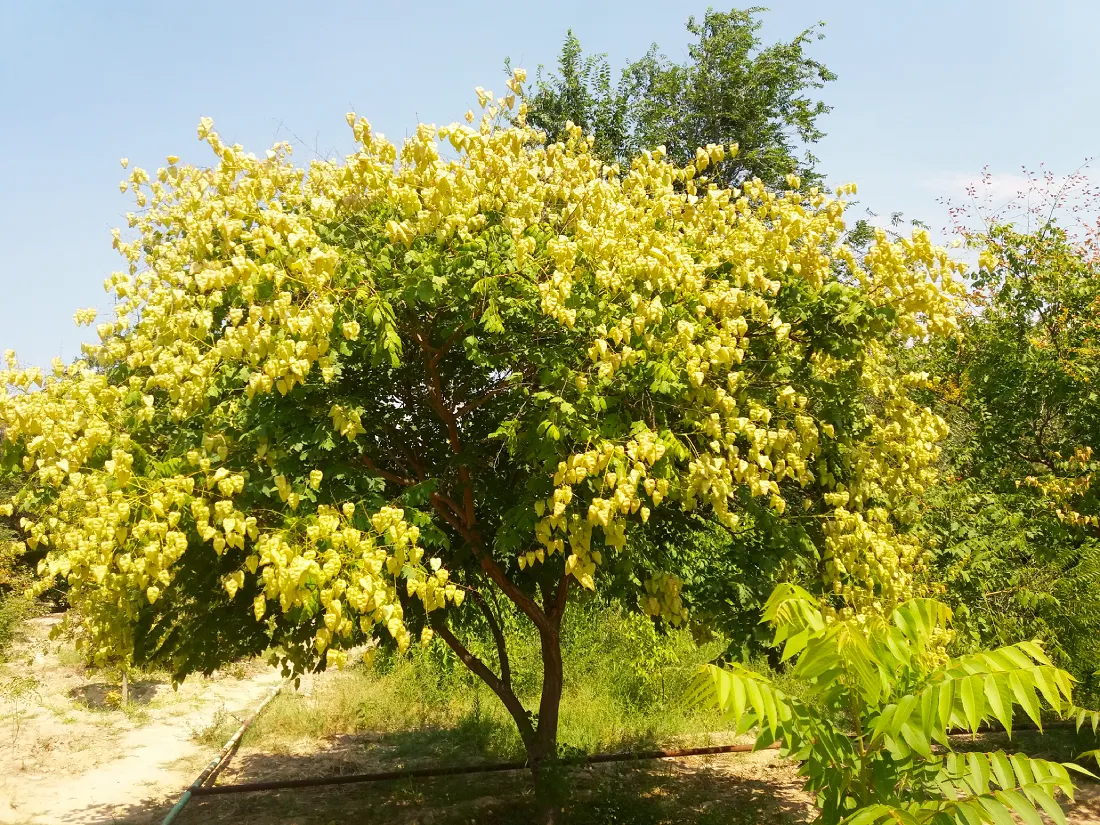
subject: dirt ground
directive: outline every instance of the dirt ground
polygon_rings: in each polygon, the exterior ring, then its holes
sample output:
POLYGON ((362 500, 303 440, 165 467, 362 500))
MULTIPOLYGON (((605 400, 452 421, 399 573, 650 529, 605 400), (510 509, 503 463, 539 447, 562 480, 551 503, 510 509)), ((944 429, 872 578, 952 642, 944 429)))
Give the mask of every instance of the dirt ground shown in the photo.
MULTIPOLYGON (((167 682, 148 680, 131 686, 131 707, 125 711, 112 707, 112 687, 87 676, 71 651, 45 640, 53 619, 46 617, 29 625, 29 638, 12 662, 0 666, 0 719, 0 823, 155 825, 218 749, 219 744, 199 744, 195 733, 208 729, 220 713, 243 719, 280 682, 276 672, 258 665, 187 682, 176 692, 167 682)), ((744 823, 800 823, 812 820, 812 809, 793 766, 766 752, 591 767, 561 775, 568 788, 564 820, 575 825, 638 825, 744 823)), ((518 772, 195 798, 176 821, 182 825, 325 825, 356 822, 365 825, 457 825, 461 823, 527 824, 535 807, 528 775, 518 772)), ((274 753, 244 746, 218 780, 218 784, 375 771, 456 762, 463 757, 434 751, 432 731, 397 734, 341 736, 274 753)), ((1077 804, 1066 808, 1073 825, 1100 825, 1100 784, 1088 784, 1079 792, 1077 804)))
POLYGON ((117 821, 132 816, 134 800, 171 804, 218 749, 193 742, 194 731, 208 727, 219 710, 243 717, 281 680, 270 668, 241 668, 235 673, 188 681, 175 692, 167 681, 149 680, 131 684, 129 709, 116 709, 110 695, 117 688, 87 676, 71 650, 47 641, 47 633, 57 618, 47 617, 29 622, 28 637, 8 664, 0 665, 0 822, 44 825, 117 821))

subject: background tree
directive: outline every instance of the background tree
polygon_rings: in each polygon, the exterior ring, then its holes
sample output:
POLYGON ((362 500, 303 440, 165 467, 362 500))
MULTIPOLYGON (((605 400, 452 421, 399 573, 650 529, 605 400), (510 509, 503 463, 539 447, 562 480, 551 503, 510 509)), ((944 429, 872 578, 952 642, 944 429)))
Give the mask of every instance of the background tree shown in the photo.
MULTIPOLYGON (((18 544, 18 519, 14 511, 7 514, 7 508, 3 506, 0 510, 0 661, 4 660, 9 648, 19 635, 20 623, 38 611, 64 604, 64 593, 55 589, 46 604, 36 603, 29 592, 34 584, 35 567, 46 551, 28 552, 18 544)), ((0 479, 0 502, 9 502, 17 487, 6 480, 0 479)), ((0 423, 0 442, 3 438, 3 427, 0 423)))
MULTIPOLYGON (((26 612, 27 602, 23 592, 31 585, 33 571, 24 562, 21 554, 16 554, 14 543, 17 536, 15 528, 10 519, 0 517, 0 660, 3 660, 6 651, 15 636, 19 624, 26 612)), ((0 494, 7 500, 14 490, 10 488, 0 488, 0 494)))
POLYGON ((937 550, 932 575, 944 583, 957 608, 960 630, 972 642, 999 643, 1044 638, 1054 658, 1083 681, 1086 690, 1096 690, 1095 672, 1100 666, 1100 508, 1093 452, 1100 448, 1100 402, 1095 385, 1100 373, 1100 270, 1095 231, 1058 223, 1095 212, 1096 194, 1080 174, 1059 182, 1046 175, 1034 178, 1021 195, 995 211, 979 203, 977 214, 954 208, 960 231, 980 258, 961 338, 932 348, 924 367, 941 376, 938 407, 953 428, 945 454, 945 480, 932 497, 923 524, 937 550))
POLYGON ((578 128, 549 146, 532 127, 500 125, 523 89, 518 69, 499 105, 482 89, 479 125, 421 126, 399 151, 349 114, 358 149, 345 159, 295 167, 282 144, 260 159, 222 141, 205 119, 198 131, 220 160, 209 170, 169 163, 153 175, 136 168, 127 179, 141 211, 131 216, 132 239, 115 238, 129 269, 107 279, 117 307, 81 360, 44 373, 9 362, 0 416, 7 426, 3 464, 21 486, 11 505, 31 514, 20 527, 26 546, 51 548, 40 571, 67 578, 93 661, 134 650, 136 660, 170 663, 178 676, 271 647, 290 671, 341 664, 345 650, 380 632, 402 650, 436 634, 494 691, 514 719, 536 776, 555 755, 562 680, 560 630, 571 587, 623 589, 655 616, 677 625, 687 617, 675 570, 626 536, 664 508, 693 512, 731 532, 744 524, 803 535, 833 592, 826 615, 882 612, 909 593, 920 549, 897 531, 891 510, 929 482, 944 423, 909 397, 922 378, 897 371, 890 341, 952 331, 956 265, 922 233, 896 244, 880 234, 862 260, 841 243, 843 205, 792 178, 783 192, 750 180, 736 192, 713 187, 705 172, 726 155, 713 144, 683 167, 652 151, 633 160, 626 175, 601 163, 578 128), (538 632, 542 692, 536 710, 517 699, 506 640, 493 604, 508 600, 538 632), (495 661, 474 656, 456 631, 455 608, 469 601, 497 642, 495 661), (447 140, 458 157, 441 159, 438 141, 447 140))
POLYGON ((721 186, 735 186, 754 177, 781 189, 788 174, 798 174, 806 186, 821 182, 808 147, 825 136, 817 122, 830 109, 813 95, 837 76, 806 54, 806 46, 823 36, 820 24, 806 30, 789 42, 763 46, 758 34, 763 7, 722 13, 708 10, 701 21, 691 17, 686 25, 693 38, 685 64, 676 64, 659 54, 656 44, 642 59, 627 63, 616 85, 606 55, 584 57, 579 40, 570 31, 559 55, 557 73, 544 75, 540 69, 528 116, 529 122, 557 140, 570 120, 595 136, 598 156, 625 165, 640 152, 663 144, 671 160, 679 164, 693 163, 697 149, 711 144, 738 144, 740 151, 721 160, 711 172, 721 186))

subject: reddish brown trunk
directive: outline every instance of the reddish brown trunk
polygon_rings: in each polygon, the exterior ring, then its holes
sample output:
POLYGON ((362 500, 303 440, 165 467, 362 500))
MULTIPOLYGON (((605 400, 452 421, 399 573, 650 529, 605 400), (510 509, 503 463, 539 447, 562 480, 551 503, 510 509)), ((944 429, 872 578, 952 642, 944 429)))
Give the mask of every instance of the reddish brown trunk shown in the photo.
MULTIPOLYGON (((551 825, 560 821, 561 804, 555 789, 547 781, 547 769, 551 767, 557 756, 557 739, 563 683, 563 668, 560 641, 560 612, 555 612, 552 621, 540 629, 540 638, 543 678, 537 726, 533 725, 527 711, 512 690, 510 678, 503 679, 493 672, 486 664, 471 653, 440 619, 432 622, 433 627, 467 667, 493 690, 514 720, 523 742, 535 785, 538 820, 543 825, 551 825)), ((503 633, 496 641, 503 648, 503 633)))
POLYGON ((557 738, 563 682, 563 669, 558 621, 553 628, 540 633, 540 637, 543 671, 543 681, 534 749, 527 749, 535 784, 537 815, 542 825, 553 825, 561 820, 561 800, 558 791, 547 780, 546 771, 557 759, 557 738))
POLYGON ((543 671, 543 681, 536 735, 541 759, 554 759, 556 755, 556 745, 559 720, 560 704, 563 687, 563 668, 559 633, 556 628, 540 634, 543 671))

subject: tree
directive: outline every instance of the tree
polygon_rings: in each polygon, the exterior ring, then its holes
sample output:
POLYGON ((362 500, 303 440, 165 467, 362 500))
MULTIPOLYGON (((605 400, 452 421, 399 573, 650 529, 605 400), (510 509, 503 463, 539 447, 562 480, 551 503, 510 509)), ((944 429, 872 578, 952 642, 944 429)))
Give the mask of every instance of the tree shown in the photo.
POLYGON ((682 165, 694 162, 699 146, 738 144, 740 151, 718 162, 711 175, 723 186, 735 186, 757 177, 776 189, 784 186, 786 175, 798 174, 806 186, 820 183, 813 154, 798 152, 824 137, 817 120, 830 109, 811 94, 837 77, 822 64, 806 55, 805 49, 813 40, 822 38, 821 23, 802 32, 790 42, 762 46, 759 35, 761 7, 725 12, 708 11, 700 22, 690 17, 686 27, 694 38, 686 63, 679 65, 660 55, 655 44, 642 59, 629 63, 615 86, 606 55, 584 57, 579 41, 570 31, 559 56, 557 73, 544 76, 540 68, 528 118, 531 124, 545 130, 553 140, 563 136, 569 121, 596 135, 595 152, 606 161, 625 165, 643 151, 663 144, 671 161, 682 165))
POLYGON ((943 643, 950 633, 951 610, 933 599, 914 599, 897 606, 889 615, 825 622, 817 598, 802 589, 787 584, 776 589, 765 611, 784 659, 798 657, 792 673, 808 685, 805 697, 788 696, 768 678, 736 665, 728 670, 705 666, 694 684, 693 701, 718 709, 744 733, 758 726, 757 747, 781 742, 782 753, 799 759, 807 790, 816 794, 823 824, 928 823, 996 823, 1013 821, 1013 813, 1023 822, 1040 823, 1039 808, 1056 823, 1066 823, 1055 797, 1058 792, 1074 796, 1069 771, 1089 773, 1073 763, 1058 764, 1016 753, 954 753, 949 733, 959 730, 975 733, 984 722, 996 719, 1011 735, 1017 706, 1042 729, 1041 707, 1045 702, 1058 714, 1075 716, 1079 728, 1088 721, 1094 733, 1100 725, 1100 714, 1073 706, 1071 675, 1054 667, 1039 645, 1028 641, 951 660, 943 656, 943 643))
POLYGON ((1098 196, 1079 175, 1058 183, 1033 177, 1026 191, 996 211, 981 206, 972 226, 969 213, 954 209, 960 231, 980 258, 961 338, 932 348, 923 367, 939 377, 938 410, 951 422, 952 436, 946 443, 947 482, 931 496, 922 527, 935 551, 934 575, 946 583, 964 629, 982 644, 1043 637, 1055 659, 1095 691, 1094 673, 1100 666, 1100 529, 1100 501, 1093 454, 1100 446, 1100 403, 1094 386, 1100 375, 1100 329, 1096 321, 1100 303, 1100 250, 1094 230, 1074 234, 1059 223, 1093 211, 1098 196))
POLYGON ((639 156, 625 175, 601 163, 577 127, 561 142, 544 145, 536 129, 502 124, 526 77, 517 69, 499 105, 483 89, 480 125, 421 126, 399 151, 349 114, 358 149, 345 159, 294 167, 283 144, 259 159, 223 142, 205 119, 198 131, 220 160, 211 170, 170 163, 152 175, 135 168, 128 180, 142 211, 130 217, 133 239, 115 238, 129 269, 107 279, 118 307, 82 360, 44 373, 11 363, 0 418, 8 424, 4 463, 19 480, 25 544, 51 547, 41 572, 67 577, 93 658, 133 648, 139 661, 168 661, 178 676, 272 646, 290 671, 341 664, 346 649, 382 632, 402 650, 437 633, 498 696, 515 720, 535 773, 555 756, 562 671, 559 631, 572 587, 632 587, 649 611, 676 625, 686 618, 674 570, 648 576, 655 562, 638 542, 632 559, 625 538, 663 507, 696 512, 734 532, 740 523, 798 525, 819 552, 841 615, 886 608, 908 593, 918 552, 889 518, 891 506, 928 482, 943 424, 908 396, 921 377, 894 373, 886 340, 952 331, 956 265, 921 234, 897 244, 881 236, 862 261, 841 244, 843 204, 791 179, 787 191, 771 192, 756 180, 733 192, 708 182, 704 171, 725 152, 712 145, 690 166, 675 166, 658 151, 639 156), (533 714, 512 691, 507 642, 491 603, 505 597, 539 631, 543 693, 533 714), (497 642, 496 662, 472 655, 451 623, 465 600, 482 613, 497 642), (457 157, 440 158, 439 140, 448 140, 457 157))

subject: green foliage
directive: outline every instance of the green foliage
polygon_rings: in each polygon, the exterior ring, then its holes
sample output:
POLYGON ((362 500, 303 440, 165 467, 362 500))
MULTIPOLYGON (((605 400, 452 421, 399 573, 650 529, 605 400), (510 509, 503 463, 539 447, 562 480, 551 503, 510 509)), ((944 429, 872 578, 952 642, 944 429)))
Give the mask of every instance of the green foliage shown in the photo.
MULTIPOLYGON (((1099 338, 1096 311, 1100 304, 1100 277, 1095 256, 1072 240, 1065 230, 1050 222, 1034 231, 1022 232, 1009 225, 993 225, 981 239, 983 263, 974 281, 981 310, 968 324, 958 374, 971 409, 969 419, 974 432, 974 460, 986 465, 986 472, 1002 471, 1018 480, 1066 477, 1078 468, 1069 466, 1077 449, 1100 447, 1100 397, 1095 388, 1100 375, 1099 338)), ((1097 513, 1096 492, 1085 486, 1075 509, 1085 516, 1097 513)))
POLYGON ((1032 638, 1044 639, 1053 659, 1076 675, 1088 695, 1097 695, 1100 660, 1100 506, 1092 453, 1100 447, 1100 399, 1095 386, 1100 373, 1100 336, 1096 321, 1100 291, 1095 244, 1073 239, 1046 214, 1037 214, 1037 229, 994 221, 968 237, 981 256, 974 282, 973 310, 963 318, 963 336, 916 352, 920 368, 938 376, 939 390, 928 399, 952 426, 945 445, 943 482, 927 499, 918 530, 934 552, 928 575, 934 585, 942 584, 959 620, 960 644, 987 645, 1032 638))
POLYGON ((927 499, 928 506, 919 527, 932 550, 928 573, 930 587, 942 588, 943 598, 955 611, 956 649, 964 650, 1025 639, 1041 639, 1051 658, 1080 682, 1078 692, 1094 698, 1098 684, 1095 672, 1100 664, 1100 548, 1096 539, 1057 519, 1042 498, 1029 491, 995 484, 980 478, 963 478, 944 482, 927 499))
POLYGON ((788 174, 797 174, 808 184, 819 182, 812 153, 798 157, 799 145, 808 146, 825 136, 816 121, 830 109, 811 95, 837 77, 822 64, 806 55, 806 46, 822 36, 821 23, 802 32, 791 41, 763 46, 758 34, 764 9, 756 7, 724 13, 709 10, 701 20, 690 18, 686 26, 693 38, 686 62, 678 64, 659 54, 656 44, 642 59, 628 63, 616 85, 606 55, 584 56, 579 40, 570 32, 559 55, 557 73, 543 75, 541 67, 530 106, 529 121, 557 140, 570 120, 595 136, 597 153, 605 159, 626 165, 638 153, 663 144, 676 162, 692 162, 699 146, 739 144, 740 153, 717 164, 715 181, 729 187, 756 176, 770 185, 782 186, 788 174))
POLYGON ((950 609, 931 599, 914 599, 896 608, 888 619, 844 620, 825 623, 815 598, 795 585, 777 587, 764 614, 775 630, 774 644, 783 646, 783 659, 798 657, 792 672, 820 702, 847 719, 845 727, 780 689, 773 681, 744 667, 705 667, 696 679, 688 701, 716 708, 743 733, 758 726, 757 747, 782 741, 782 752, 800 761, 807 789, 816 794, 824 823, 948 823, 1010 823, 1014 814, 1027 823, 1040 823, 1039 809, 1056 822, 1066 822, 1055 794, 1073 795, 1069 771, 1084 772, 1081 767, 1001 752, 956 754, 952 748, 951 731, 977 732, 982 724, 995 719, 1011 734, 1017 707, 1041 727, 1040 709, 1044 704, 1060 714, 1077 716, 1078 724, 1100 725, 1100 714, 1074 707, 1071 675, 1055 667, 1038 644, 1024 642, 948 660, 941 650, 950 629, 950 609))
MULTIPOLYGON (((630 541, 646 548, 639 556, 651 560, 653 568, 645 573, 667 570, 675 571, 683 583, 684 599, 692 615, 692 625, 703 639, 713 631, 730 644, 727 652, 744 658, 768 653, 770 637, 760 623, 765 604, 777 581, 812 582, 816 571, 813 563, 817 555, 813 537, 801 522, 785 522, 758 511, 735 532, 692 513, 685 514, 667 511, 653 517, 645 529, 632 535, 630 541)), ((628 568, 626 575, 638 575, 636 570, 628 568)))

